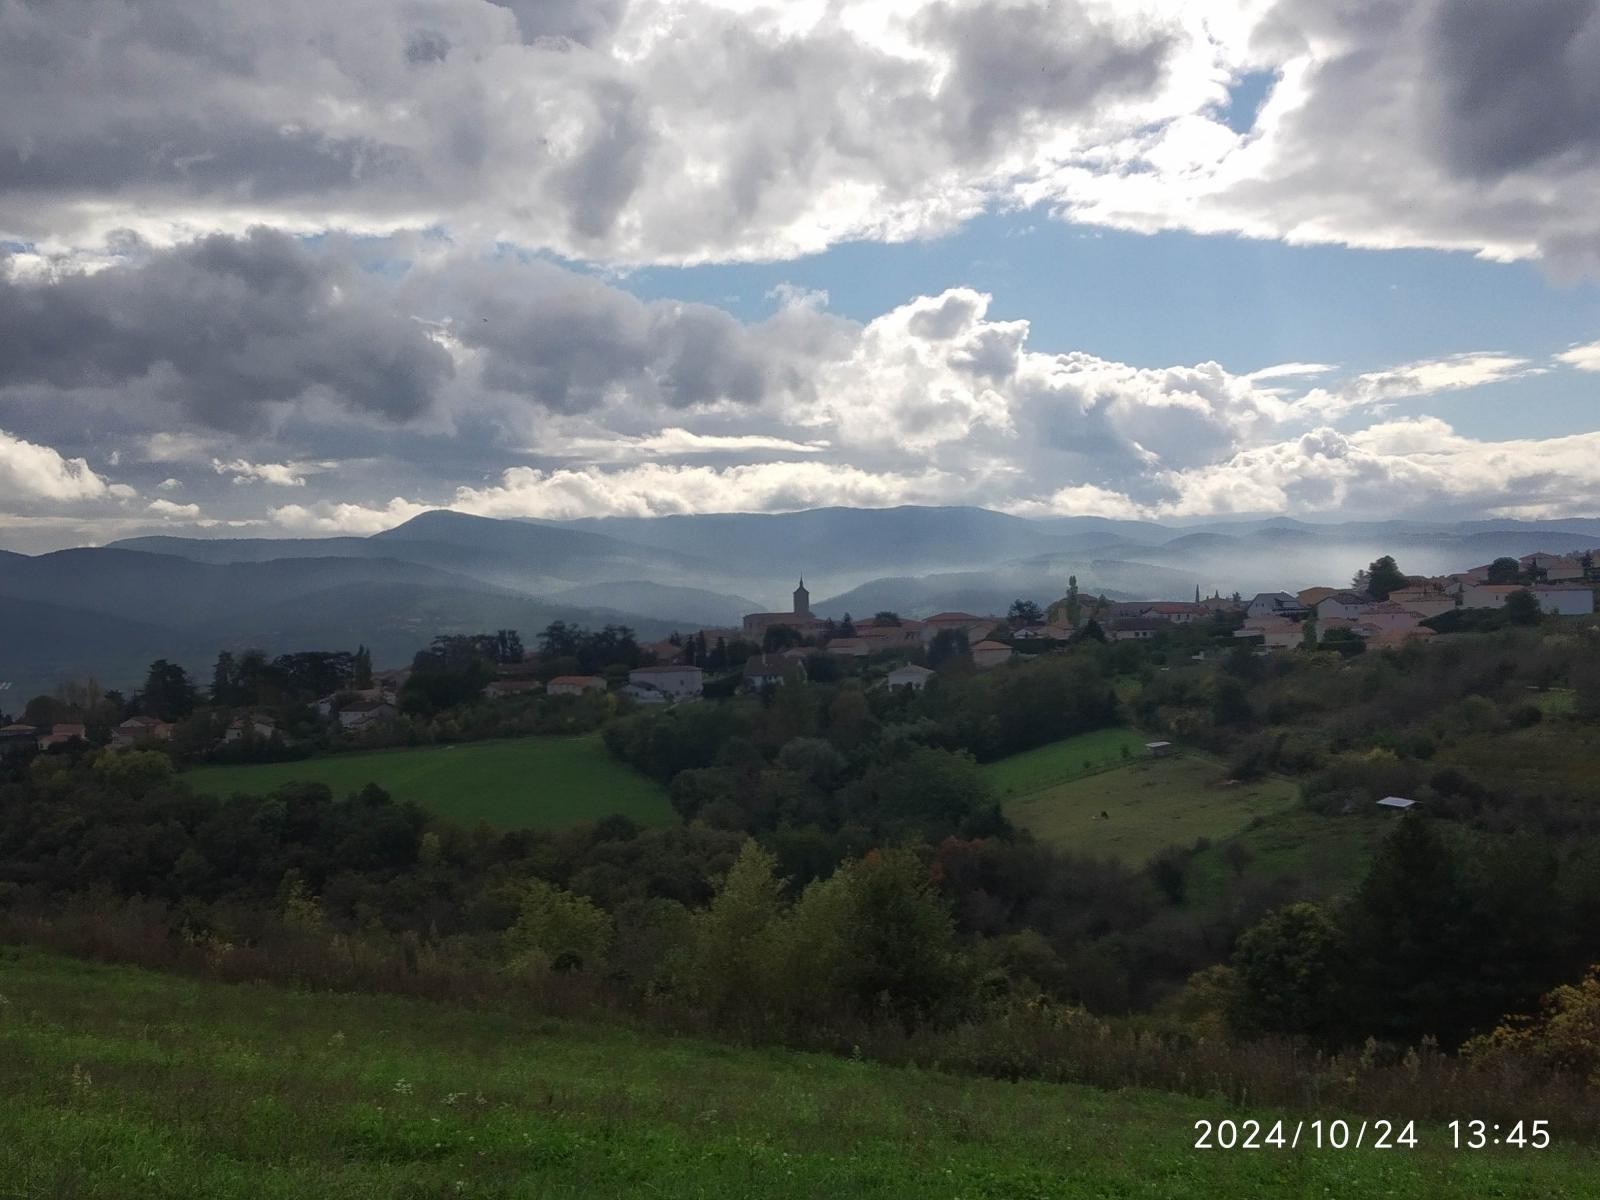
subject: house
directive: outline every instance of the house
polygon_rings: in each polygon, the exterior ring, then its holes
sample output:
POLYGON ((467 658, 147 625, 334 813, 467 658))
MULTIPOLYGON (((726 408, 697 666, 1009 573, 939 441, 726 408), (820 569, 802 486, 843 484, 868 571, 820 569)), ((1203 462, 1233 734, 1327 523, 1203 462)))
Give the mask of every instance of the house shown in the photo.
POLYGON ((1592 615, 1595 611, 1594 601, 1595 595, 1593 588, 1580 585, 1552 585, 1535 585, 1530 589, 1539 601, 1542 612, 1555 615, 1592 615))
POLYGON ((630 671, 629 682, 632 687, 653 689, 669 699, 702 696, 704 673, 700 667, 681 665, 658 665, 637 668, 630 671))
POLYGON ((1002 665, 1013 656, 1013 648, 1007 644, 991 640, 984 640, 970 647, 970 656, 975 667, 979 669, 988 669, 1002 665))
POLYGON ((70 723, 58 722, 53 725, 50 733, 39 737, 38 744, 41 750, 57 745, 65 744, 75 741, 87 741, 86 727, 80 723, 70 723))
POLYGON ((1153 741, 1144 745, 1149 756, 1153 758, 1169 757, 1173 750, 1173 744, 1168 741, 1153 741))
POLYGON ((33 748, 38 742, 38 731, 34 726, 17 723, 0 727, 0 754, 26 747, 33 748))
POLYGON ((965 632, 970 643, 984 639, 990 634, 998 623, 994 617, 983 617, 964 612, 940 612, 921 621, 920 635, 923 642, 930 643, 942 632, 965 632))
POLYGON ((1394 796, 1388 796, 1376 802, 1378 806, 1398 810, 1407 810, 1415 806, 1417 802, 1411 799, 1394 796))
POLYGON ((1526 586, 1513 584, 1500 585, 1478 584, 1465 589, 1462 599, 1463 608, 1502 608, 1511 594, 1525 590, 1531 593, 1538 601, 1543 612, 1555 615, 1592 615, 1594 611, 1594 590, 1584 585, 1536 584, 1526 586))
POLYGON ((1306 614, 1306 609, 1295 596, 1282 592, 1276 593, 1260 593, 1246 606, 1246 616, 1250 618, 1272 616, 1279 616, 1297 618, 1306 614))
POLYGON ((1373 604, 1373 598, 1368 595, 1351 591, 1336 591, 1318 601, 1312 608, 1320 622, 1331 618, 1356 619, 1361 617, 1369 606, 1373 604))
POLYGON ((606 682, 602 677, 590 675, 563 675, 551 679, 546 687, 547 695, 554 696, 580 695, 591 692, 602 692, 606 690, 606 682))
POLYGON ((1106 629, 1107 637, 1113 641, 1136 640, 1147 640, 1171 628, 1171 622, 1163 618, 1135 616, 1113 620, 1106 629))
POLYGON ((399 716, 399 710, 392 704, 385 700, 365 700, 347 706, 339 710, 338 717, 341 728, 347 730, 359 729, 394 720, 399 716))
POLYGON ((1278 616, 1262 616, 1258 617, 1247 617, 1242 627, 1234 632, 1233 637, 1243 639, 1260 638, 1263 646, 1269 649, 1288 649, 1301 645, 1304 639, 1304 627, 1302 623, 1278 616))
POLYGON ((1423 618, 1422 614, 1401 603, 1391 600, 1369 605, 1359 616, 1360 622, 1371 626, 1381 633, 1406 632, 1416 628, 1423 618))
POLYGON ((827 654, 855 658, 867 657, 871 653, 871 648, 867 641, 858 637, 837 637, 829 640, 824 649, 827 654))
POLYGON ((121 723, 113 730, 111 744, 113 748, 122 749, 152 742, 170 740, 174 726, 157 718, 146 716, 135 716, 121 723))
POLYGON ((1138 615, 1162 619, 1175 624, 1185 624, 1210 618, 1213 610, 1205 603, 1170 601, 1158 601, 1147 604, 1142 612, 1138 615))
POLYGON ((393 703, 397 700, 398 687, 375 682, 374 686, 366 689, 344 689, 320 698, 316 705, 319 716, 330 717, 341 708, 341 702, 346 705, 359 702, 382 701, 393 703))
POLYGON ((485 699, 496 700, 518 695, 534 694, 544 690, 544 685, 536 679, 518 677, 497 679, 486 685, 482 693, 485 699))
POLYGON ((935 671, 919 665, 908 664, 897 668, 888 674, 886 681, 890 689, 903 687, 915 691, 921 691, 932 678, 936 675, 935 671))
POLYGON ((803 680, 805 673, 803 659, 793 660, 774 654, 757 654, 748 659, 743 668, 743 678, 747 687, 753 690, 759 690, 783 684, 787 673, 797 673, 803 680))
POLYGON ((1389 594, 1388 601, 1400 604, 1418 614, 1424 620, 1439 616, 1458 607, 1457 598, 1444 585, 1431 582, 1395 590, 1389 594))
POLYGON ((874 652, 885 649, 915 647, 923 641, 923 622, 903 619, 896 623, 867 619, 854 623, 857 636, 874 652))
POLYGON ((1581 559, 1540 552, 1519 558, 1519 566, 1533 578, 1548 583, 1580 581, 1584 579, 1584 569, 1581 559))
POLYGON ((1300 605, 1307 609, 1314 609, 1320 601, 1341 591, 1342 589, 1323 586, 1317 586, 1301 590, 1297 595, 1297 599, 1300 605))
POLYGON ((256 714, 248 716, 240 716, 233 719, 224 734, 224 743, 234 743, 249 735, 264 740, 271 738, 276 731, 275 721, 269 716, 256 714))
POLYGON ((669 697, 664 693, 650 686, 630 682, 620 689, 620 694, 637 703, 648 705, 660 705, 669 703, 669 697))

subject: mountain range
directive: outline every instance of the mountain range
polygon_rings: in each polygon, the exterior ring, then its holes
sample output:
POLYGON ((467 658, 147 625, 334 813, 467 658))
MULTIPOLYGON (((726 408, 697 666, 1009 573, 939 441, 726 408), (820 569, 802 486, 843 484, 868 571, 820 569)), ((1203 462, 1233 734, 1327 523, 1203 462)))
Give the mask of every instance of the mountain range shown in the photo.
POLYGON ((0 683, 11 682, 10 695, 28 695, 92 673, 109 687, 133 684, 151 658, 168 657, 203 673, 219 649, 257 646, 273 654, 295 649, 371 647, 378 665, 401 665, 435 634, 515 627, 529 640, 552 619, 587 625, 624 622, 649 639, 680 629, 733 625, 744 612, 788 609, 790 589, 804 576, 819 614, 858 616, 889 608, 914 617, 942 610, 1001 611, 1017 596, 1048 603, 1076 576, 1081 590, 1123 599, 1296 589, 1316 583, 1342 584, 1379 554, 1392 553, 1408 573, 1439 573, 1537 550, 1578 553, 1600 547, 1600 520, 1311 523, 1284 518, 1209 521, 1181 526, 1090 517, 1025 518, 971 507, 902 507, 887 509, 828 508, 781 514, 717 514, 573 520, 490 519, 440 509, 367 537, 287 538, 144 537, 32 556, 0 552, 0 683))

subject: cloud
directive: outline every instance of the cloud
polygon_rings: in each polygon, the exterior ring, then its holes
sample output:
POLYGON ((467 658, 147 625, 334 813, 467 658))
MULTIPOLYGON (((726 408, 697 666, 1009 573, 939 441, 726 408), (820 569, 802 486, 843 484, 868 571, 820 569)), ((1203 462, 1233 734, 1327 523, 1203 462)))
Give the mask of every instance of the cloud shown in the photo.
POLYGON ((1554 356, 1557 361, 1582 371, 1591 372, 1600 372, 1600 341, 1576 345, 1554 356))
POLYGON ((911 474, 867 471, 842 464, 778 461, 716 469, 703 466, 650 464, 610 471, 592 468, 545 471, 527 467, 507 469, 496 486, 459 489, 449 507, 483 516, 561 519, 595 515, 651 516, 690 512, 794 510, 825 506, 881 507, 905 503, 930 503, 956 482, 932 470, 911 474))
POLYGON ((1418 247, 1468 250, 1497 260, 1542 257, 1552 272, 1566 277, 1600 270, 1600 215, 1586 200, 1600 184, 1600 91, 1594 87, 1594 64, 1600 56, 1600 0, 1536 0, 1512 6, 1490 0, 1280 0, 1257 7, 1247 35, 1230 47, 1238 70, 1271 71, 1277 80, 1248 132, 1236 133, 1203 114, 1182 116, 1149 129, 1096 163, 1065 162, 1020 185, 1025 198, 1053 203, 1068 218, 1149 232, 1171 228, 1373 248, 1418 247))
POLYGON ((398 525, 435 506, 409 501, 396 497, 383 507, 371 507, 353 503, 319 502, 312 505, 286 505, 271 509, 269 515, 272 523, 291 532, 314 534, 370 534, 398 525))
POLYGON ((1528 359, 1497 352, 1480 352, 1463 353, 1437 359, 1419 361, 1379 371, 1365 373, 1332 390, 1316 389, 1298 402, 1302 409, 1328 419, 1355 411, 1378 408, 1403 400, 1435 395, 1493 384, 1526 375, 1541 373, 1544 369, 1532 365, 1528 359))
MULTIPOLYGON (((116 385, 149 380, 156 393, 180 404, 189 416, 212 428, 238 430, 264 426, 267 409, 320 391, 347 409, 393 421, 422 414, 454 367, 449 356, 418 323, 395 309, 391 296, 343 255, 317 253, 282 233, 257 228, 241 238, 215 234, 167 251, 131 256, 123 263, 91 272, 69 272, 44 279, 0 280, 0 326, 8 332, 0 347, 0 385, 41 384, 62 388, 116 385)), ((193 435, 178 434, 171 441, 194 443, 193 435)))
POLYGON ((183 489, 183 484, 179 479, 172 477, 168 477, 160 482, 157 486, 158 490, 170 492, 183 489))
POLYGON ((1214 97, 1213 46, 1198 22, 1181 20, 1170 2, 1127 14, 1099 0, 916 0, 890 7, 863 0, 824 5, 752 5, 739 0, 516 0, 499 6, 477 0, 260 5, 224 0, 200 14, 180 0, 84 0, 71 5, 5 5, 0 19, 0 233, 82 246, 121 226, 162 242, 264 222, 287 229, 375 231, 444 227, 476 239, 545 247, 569 257, 633 263, 794 257, 854 237, 908 239, 951 227, 1039 160, 1083 152, 1214 97))
POLYGON ((0 429, 0 503, 20 504, 41 501, 67 504, 113 497, 128 498, 133 491, 125 485, 111 484, 92 470, 83 458, 66 458, 52 448, 27 441, 0 429))
POLYGON ((307 473, 321 469, 321 464, 305 463, 252 463, 242 459, 226 462, 214 459, 211 465, 216 474, 232 476, 235 483, 242 483, 253 480, 279 486, 296 487, 305 487, 307 473))
POLYGON ((156 499, 147 505, 147 511, 168 519, 180 519, 193 522, 198 521, 201 515, 201 510, 199 504, 180 504, 163 499, 156 499))

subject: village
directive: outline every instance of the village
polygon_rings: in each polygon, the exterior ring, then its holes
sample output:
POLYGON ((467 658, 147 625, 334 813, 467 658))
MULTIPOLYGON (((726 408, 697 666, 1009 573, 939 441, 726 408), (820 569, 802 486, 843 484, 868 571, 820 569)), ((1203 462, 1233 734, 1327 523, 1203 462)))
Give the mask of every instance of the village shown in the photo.
MULTIPOLYGON (((532 655, 497 664, 479 696, 490 702, 531 695, 557 697, 613 694, 636 705, 676 704, 739 691, 761 692, 825 672, 834 676, 871 663, 873 685, 916 692, 930 685, 945 663, 984 672, 1088 638, 1110 642, 1155 642, 1176 631, 1202 625, 1262 654, 1300 649, 1387 649, 1438 636, 1442 617, 1517 608, 1549 616, 1583 616, 1595 613, 1596 569, 1591 555, 1575 557, 1539 552, 1441 576, 1403 576, 1390 558, 1381 559, 1346 587, 1314 585, 1297 591, 1206 597, 1121 601, 1079 593, 1073 577, 1064 596, 1045 607, 1019 598, 1004 615, 946 611, 915 619, 887 611, 863 618, 824 618, 814 613, 803 578, 793 592, 789 611, 748 613, 738 627, 703 628, 637 647, 637 664, 613 663, 602 673, 549 673, 550 656, 532 655)), ((344 688, 318 698, 315 712, 333 734, 350 741, 370 735, 400 718, 409 668, 373 672, 364 686, 344 688)), ((84 723, 63 720, 44 727, 19 722, 0 727, 0 752, 35 745, 41 750, 89 737, 84 723)), ((274 714, 249 711, 233 716, 220 734, 218 748, 293 740, 274 714)), ((110 730, 109 747, 122 750, 171 741, 177 723, 144 713, 127 717, 110 730)), ((1199 649, 1189 656, 1202 661, 1213 650, 1199 649)))

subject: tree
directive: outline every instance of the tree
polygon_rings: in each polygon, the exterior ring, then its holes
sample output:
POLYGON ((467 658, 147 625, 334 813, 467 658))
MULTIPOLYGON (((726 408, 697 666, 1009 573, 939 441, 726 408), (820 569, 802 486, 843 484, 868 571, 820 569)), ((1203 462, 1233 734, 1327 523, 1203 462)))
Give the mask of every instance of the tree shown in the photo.
POLYGON ((518 631, 514 629, 499 629, 495 635, 496 649, 496 661, 501 664, 511 664, 523 662, 524 648, 518 631))
POLYGON ((897 627, 902 624, 900 614, 891 610, 883 610, 874 614, 873 622, 878 625, 893 626, 897 627))
POLYGON ((526 885, 516 922, 507 933, 505 943, 513 969, 529 969, 541 973, 548 970, 593 969, 602 964, 613 937, 612 919, 590 900, 537 878, 526 885))
POLYGON ((1107 640, 1105 633, 1097 620, 1091 618, 1084 626, 1079 635, 1079 640, 1094 641, 1104 644, 1107 640))
POLYGON ((358 647, 353 657, 352 664, 351 686, 358 690, 370 689, 373 684, 373 678, 371 657, 370 650, 363 644, 358 647))
POLYGON ((968 636, 964 629, 957 628, 938 631, 930 643, 927 652, 927 662, 929 667, 936 668, 945 662, 965 656, 969 652, 968 636))
POLYGON ((1230 1019, 1239 1033, 1280 1033, 1327 1037, 1335 1031, 1343 1011, 1342 985, 1346 974, 1347 953, 1342 932, 1317 905, 1301 902, 1271 912, 1239 939, 1232 961, 1237 987, 1230 1019))
POLYGON ((1487 582, 1491 584, 1505 585, 1519 582, 1521 577, 1521 567, 1517 559, 1509 557, 1501 557, 1496 559, 1489 565, 1487 573, 1487 582))
POLYGON ((776 859, 753 840, 747 840, 709 907, 694 916, 689 985, 704 1006, 714 1014, 724 1015, 754 1000, 758 1002, 767 994, 769 933, 781 913, 782 882, 776 875, 776 859))
POLYGON ((238 686, 237 669, 234 658, 231 652, 225 650, 219 653, 214 667, 209 696, 211 703, 215 705, 230 705, 236 703, 235 697, 238 686))
POLYGON ((539 635, 540 654, 550 658, 573 657, 577 655, 579 638, 582 631, 560 619, 550 623, 539 635))
POLYGON ((1407 585, 1407 578, 1399 569, 1394 558, 1385 554, 1372 562, 1366 570, 1366 590, 1379 601, 1386 600, 1390 593, 1407 585))
POLYGON ((1008 622, 1014 627, 1041 624, 1044 618, 1044 614, 1039 605, 1032 601, 1019 598, 1013 601, 1008 610, 1007 617, 1008 622))
POLYGON ((764 653, 778 652, 801 645, 804 639, 800 632, 792 626, 780 624, 768 625, 764 631, 762 647, 764 653))
POLYGON ((846 612, 838 627, 837 636, 841 638, 852 638, 856 636, 856 630, 850 614, 846 612))
POLYGON ((1539 600, 1530 590, 1522 589, 1511 593, 1506 597, 1504 608, 1507 619, 1511 625, 1530 626, 1539 624, 1543 615, 1539 600))
POLYGON ((192 712, 197 702, 196 690, 182 667, 165 659, 158 659, 149 666, 143 688, 135 695, 135 702, 142 713, 167 721, 176 721, 192 712))

